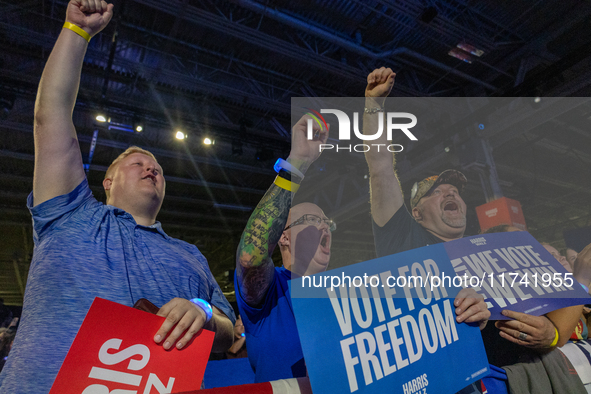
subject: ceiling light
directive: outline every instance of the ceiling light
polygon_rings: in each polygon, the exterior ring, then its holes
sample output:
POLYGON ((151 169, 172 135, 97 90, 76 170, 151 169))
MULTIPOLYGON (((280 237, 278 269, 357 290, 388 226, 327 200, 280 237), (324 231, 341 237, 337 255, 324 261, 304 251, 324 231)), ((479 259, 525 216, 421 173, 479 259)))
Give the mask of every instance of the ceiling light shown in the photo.
POLYGON ((215 144, 215 140, 211 139, 213 138, 205 137, 203 140, 203 144, 207 145, 211 145, 215 144))
POLYGON ((106 122, 107 120, 105 116, 101 114, 97 115, 95 119, 99 122, 106 122))
POLYGON ((177 131, 175 137, 180 140, 186 139, 187 137, 187 135, 181 131, 177 131))
POLYGON ((139 133, 143 131, 144 131, 143 125, 141 120, 142 120, 140 116, 136 114, 135 116, 134 114, 132 121, 133 129, 134 131, 139 133))

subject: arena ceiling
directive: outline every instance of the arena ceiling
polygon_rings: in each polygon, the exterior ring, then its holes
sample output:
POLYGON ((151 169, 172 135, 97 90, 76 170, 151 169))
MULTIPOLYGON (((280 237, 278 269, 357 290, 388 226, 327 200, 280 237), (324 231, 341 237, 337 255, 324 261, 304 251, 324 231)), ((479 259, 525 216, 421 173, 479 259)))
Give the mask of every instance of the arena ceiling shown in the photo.
MULTIPOLYGON (((562 246, 562 230, 586 226, 591 222, 591 103, 585 99, 591 91, 591 3, 582 0, 488 2, 464 0, 431 1, 367 0, 262 1, 252 0, 203 1, 195 0, 115 0, 115 17, 108 27, 91 41, 84 65, 80 92, 74 116, 82 151, 86 161, 95 129, 98 137, 87 177, 97 198, 105 198, 100 185, 107 165, 132 143, 152 150, 161 162, 167 177, 167 196, 159 218, 168 234, 198 244, 223 288, 231 292, 224 273, 233 268, 235 248, 248 216, 273 180, 272 161, 289 153, 292 97, 362 97, 368 72, 380 66, 391 67, 397 74, 393 97, 542 97, 532 104, 533 113, 528 119, 501 126, 503 112, 495 112, 484 133, 471 132, 472 123, 452 121, 445 126, 437 125, 400 158, 399 174, 406 193, 414 181, 450 167, 462 168, 472 182, 464 197, 471 208, 485 202, 477 168, 459 152, 470 148, 475 135, 487 141, 492 151, 504 196, 521 201, 529 228, 538 239, 562 246), (448 55, 453 50, 466 57, 457 45, 483 50, 482 56, 469 55, 470 63, 448 55), (583 97, 565 108, 567 101, 543 99, 549 97, 583 97), (111 118, 111 125, 94 121, 99 111, 111 118), (123 130, 139 122, 145 129, 140 133, 123 130), (181 142, 173 137, 178 129, 189 137, 181 142), (215 138, 215 145, 203 146, 203 137, 215 138)), ((30 217, 24 203, 32 185, 34 151, 32 133, 34 99, 42 69, 63 23, 66 1, 9 1, 0 1, 0 136, 0 221, 4 230, 0 242, 0 295, 9 304, 21 304, 32 248, 30 217)), ((335 232, 333 249, 335 266, 373 257, 365 163, 352 160, 349 167, 332 176, 316 199, 328 215, 348 224, 356 231, 335 232), (354 201, 341 202, 338 191, 346 189, 358 193, 354 201)), ((471 209, 468 233, 475 234, 479 227, 471 209)))

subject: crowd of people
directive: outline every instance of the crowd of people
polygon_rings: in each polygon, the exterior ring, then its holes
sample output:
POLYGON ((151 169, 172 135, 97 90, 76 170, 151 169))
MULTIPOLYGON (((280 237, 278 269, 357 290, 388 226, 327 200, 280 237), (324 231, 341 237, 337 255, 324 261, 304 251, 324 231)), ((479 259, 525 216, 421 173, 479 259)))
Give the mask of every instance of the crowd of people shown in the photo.
MULTIPOLYGON (((332 237, 337 225, 315 204, 306 202, 291 206, 293 198, 312 163, 317 160, 330 131, 313 122, 313 139, 307 139, 308 116, 304 116, 292 127, 292 145, 289 157, 276 163, 277 176, 253 212, 239 242, 236 255, 235 286, 240 318, 236 321, 235 314, 212 275, 204 257, 195 246, 168 236, 156 219, 165 195, 165 177, 157 160, 150 152, 134 146, 122 153, 107 169, 103 183, 107 198, 106 205, 94 199, 86 180, 72 115, 79 84, 82 62, 90 38, 100 32, 111 20, 114 6, 98 0, 73 0, 68 3, 66 22, 49 58, 40 81, 35 110, 35 172, 33 190, 27 202, 33 216, 35 247, 23 306, 22 323, 0 379, 0 392, 21 393, 48 392, 94 296, 131 306, 141 297, 161 306, 157 314, 166 319, 153 338, 166 349, 183 349, 202 327, 215 332, 213 351, 235 357, 248 356, 257 382, 307 377, 307 371, 290 295, 289 280, 326 271, 330 262, 332 237), (271 257, 277 245, 281 253, 281 267, 276 267, 271 257)), ((467 207, 461 195, 468 181, 462 173, 453 169, 418 181, 411 190, 408 210, 395 168, 395 154, 385 150, 370 150, 365 154, 370 173, 371 218, 377 255, 381 257, 425 246, 464 238, 467 207)), ((468 389, 493 393, 524 392, 523 364, 544 362, 558 355, 555 350, 571 339, 587 339, 589 310, 580 305, 558 309, 541 316, 505 310, 506 320, 492 321, 483 296, 470 288, 462 289, 453 302, 458 324, 479 325, 494 374, 468 389)), ((363 125, 364 134, 373 134, 384 113, 384 102, 394 86, 395 72, 385 67, 368 74, 363 125)), ((544 246, 585 288, 591 281, 591 245, 579 253, 568 248, 563 255, 550 245, 544 246)), ((5 358, 14 337, 14 329, 0 329, 0 363, 5 358)), ((572 393, 586 391, 574 375, 560 383, 572 393)), ((554 386, 556 378, 551 373, 537 381, 533 392, 554 386)), ((508 225, 491 231, 516 231, 508 225)))

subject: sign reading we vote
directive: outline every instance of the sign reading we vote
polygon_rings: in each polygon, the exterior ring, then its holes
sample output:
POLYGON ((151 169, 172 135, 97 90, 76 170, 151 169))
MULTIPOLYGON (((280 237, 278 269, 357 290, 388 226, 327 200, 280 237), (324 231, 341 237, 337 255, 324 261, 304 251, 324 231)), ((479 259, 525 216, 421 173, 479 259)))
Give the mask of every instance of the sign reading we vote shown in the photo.
POLYGON ((390 393, 415 394, 454 393, 488 373, 488 364, 478 327, 456 322, 454 299, 461 288, 450 286, 430 287, 430 277, 438 276, 443 272, 454 273, 453 268, 443 245, 439 244, 413 250, 294 280, 290 282, 292 302, 313 393, 390 393))
POLYGON ((108 393, 145 394, 184 392, 199 389, 213 342, 214 332, 202 330, 193 338, 191 343, 180 350, 174 348, 168 351, 152 340, 165 318, 99 298, 95 298, 64 361, 49 394, 79 393, 84 394, 104 394, 108 393))
POLYGON ((467 285, 483 295, 491 313, 491 320, 507 320, 500 312, 505 309, 538 316, 563 307, 590 303, 590 297, 572 276, 533 236, 526 232, 505 232, 468 237, 444 243, 444 245, 455 271, 456 279, 464 278, 467 285))

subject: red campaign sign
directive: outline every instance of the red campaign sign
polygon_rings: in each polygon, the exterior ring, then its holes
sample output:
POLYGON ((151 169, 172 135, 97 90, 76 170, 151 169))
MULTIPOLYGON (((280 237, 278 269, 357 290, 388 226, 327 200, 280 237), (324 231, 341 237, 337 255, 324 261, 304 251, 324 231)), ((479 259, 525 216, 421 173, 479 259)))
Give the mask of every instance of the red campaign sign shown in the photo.
POLYGON ((65 394, 69 393, 94 394, 112 393, 118 388, 118 393, 136 394, 173 393, 196 390, 200 388, 207 362, 213 344, 214 332, 202 330, 193 338, 191 343, 180 350, 173 348, 167 351, 160 344, 156 344, 153 339, 165 318, 148 313, 100 298, 95 298, 79 330, 51 389, 50 394, 65 394))

